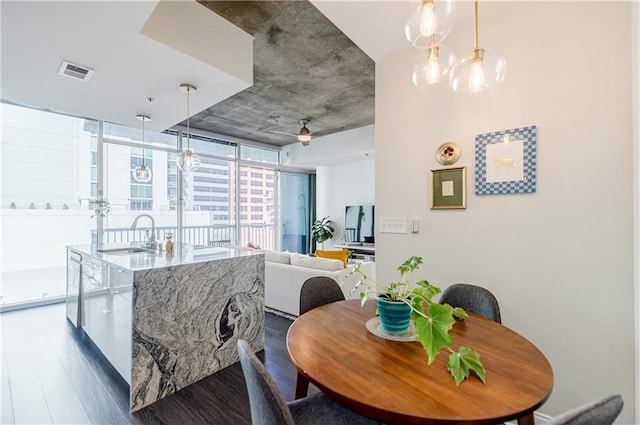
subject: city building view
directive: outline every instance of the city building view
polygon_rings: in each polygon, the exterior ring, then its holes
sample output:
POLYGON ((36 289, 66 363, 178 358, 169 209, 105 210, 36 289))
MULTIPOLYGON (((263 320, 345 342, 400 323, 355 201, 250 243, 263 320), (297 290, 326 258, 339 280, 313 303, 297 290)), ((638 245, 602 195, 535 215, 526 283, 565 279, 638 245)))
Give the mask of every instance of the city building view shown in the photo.
POLYGON ((174 130, 158 133, 136 128, 58 114, 2 103, 2 163, 1 212, 3 221, 1 266, 2 280, 0 297, 1 308, 23 303, 42 303, 64 296, 66 268, 65 245, 98 242, 122 242, 143 241, 153 229, 155 240, 163 244, 168 233, 174 234, 176 243, 209 247, 254 245, 267 249, 285 249, 304 253, 308 252, 308 224, 309 174, 279 171, 279 151, 263 147, 234 143, 198 134, 190 134, 190 145, 200 157, 201 165, 196 171, 184 173, 176 166, 176 158, 186 134, 174 130), (147 181, 137 180, 134 170, 142 165, 151 171, 151 178, 147 181), (153 215, 154 221, 142 218, 135 230, 131 230, 132 223, 139 214, 153 215), (278 210, 279 205, 287 206, 284 216, 278 210), (37 279, 44 272, 53 279, 37 279))

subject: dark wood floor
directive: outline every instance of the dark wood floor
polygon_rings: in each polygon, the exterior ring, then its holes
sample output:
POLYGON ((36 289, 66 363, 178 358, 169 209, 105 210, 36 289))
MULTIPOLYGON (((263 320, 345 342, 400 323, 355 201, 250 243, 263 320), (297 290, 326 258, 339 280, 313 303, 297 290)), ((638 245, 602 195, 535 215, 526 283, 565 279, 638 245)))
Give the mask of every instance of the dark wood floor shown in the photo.
MULTIPOLYGON (((2 335, 1 402, 0 424, 238 424, 250 424, 249 402, 240 364, 237 363, 134 414, 129 413, 128 393, 121 387, 121 381, 114 377, 90 348, 81 342, 71 326, 66 322, 64 303, 0 314, 2 335)), ((286 332, 292 321, 285 318, 266 313, 266 349, 259 354, 287 400, 293 399, 295 371, 289 359, 285 344, 286 332)))

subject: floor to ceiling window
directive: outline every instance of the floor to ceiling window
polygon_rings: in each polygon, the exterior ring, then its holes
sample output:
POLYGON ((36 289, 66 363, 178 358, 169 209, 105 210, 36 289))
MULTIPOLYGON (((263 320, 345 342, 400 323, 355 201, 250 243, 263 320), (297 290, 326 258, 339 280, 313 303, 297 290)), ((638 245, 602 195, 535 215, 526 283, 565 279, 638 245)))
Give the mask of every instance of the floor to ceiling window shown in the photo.
POLYGON ((179 243, 198 246, 255 245, 265 249, 283 249, 308 253, 308 229, 310 205, 309 178, 304 174, 283 173, 279 168, 279 151, 265 147, 238 144, 200 135, 191 135, 190 146, 201 157, 201 167, 195 171, 183 173, 176 167, 176 156, 186 137, 176 130, 159 133, 141 129, 67 116, 1 103, 2 113, 0 148, 2 152, 0 217, 1 221, 0 284, 0 311, 63 300, 66 288, 66 245, 142 241, 153 229, 156 241, 164 242, 166 233, 172 232, 179 243), (152 171, 152 178, 148 181, 137 180, 131 171, 143 163, 152 171), (141 213, 152 217, 140 217, 135 230, 131 230, 132 223, 141 213), (96 205, 109 205, 103 211, 96 205))
POLYGON ((175 234, 177 230, 177 217, 176 200, 177 194, 175 157, 178 144, 178 135, 174 132, 157 133, 145 129, 143 145, 141 128, 133 128, 105 122, 102 151, 102 180, 97 193, 110 202, 110 213, 101 218, 103 230, 101 240, 96 234, 92 240, 105 243, 141 241, 154 231, 154 238, 159 242, 163 242, 167 233, 175 234), (151 172, 151 179, 147 181, 138 181, 132 171, 137 166, 143 164, 144 157, 144 164, 151 172), (153 219, 153 227, 151 219, 140 217, 135 230, 131 230, 132 222, 141 214, 149 214, 153 219))
POLYGON ((309 253, 309 228, 311 219, 310 214, 311 209, 310 199, 311 187, 310 176, 307 174, 303 174, 287 172, 280 172, 281 224, 282 234, 281 232, 282 249, 292 252, 305 253, 309 253))
POLYGON ((278 152, 250 146, 242 146, 240 156, 241 162, 238 181, 239 193, 239 241, 241 246, 253 245, 270 250, 281 249, 278 239, 279 232, 277 228, 278 216, 278 197, 277 186, 278 172, 276 168, 279 160, 278 152))
POLYGON ((0 104, 2 116, 0 144, 1 156, 0 217, 1 221, 0 284, 0 304, 7 305, 29 302, 33 304, 49 300, 62 299, 65 294, 66 255, 65 244, 90 244, 92 231, 96 229, 96 221, 90 208, 90 202, 97 190, 97 138, 95 121, 54 114, 7 104, 0 104))
POLYGON ((236 202, 235 183, 237 164, 237 144, 197 135, 190 138, 190 147, 200 156, 201 164, 199 168, 192 172, 183 174, 182 185, 183 189, 182 202, 183 207, 182 222, 183 229, 182 236, 182 241, 186 243, 210 246, 223 246, 229 244, 236 244, 235 217, 236 202))

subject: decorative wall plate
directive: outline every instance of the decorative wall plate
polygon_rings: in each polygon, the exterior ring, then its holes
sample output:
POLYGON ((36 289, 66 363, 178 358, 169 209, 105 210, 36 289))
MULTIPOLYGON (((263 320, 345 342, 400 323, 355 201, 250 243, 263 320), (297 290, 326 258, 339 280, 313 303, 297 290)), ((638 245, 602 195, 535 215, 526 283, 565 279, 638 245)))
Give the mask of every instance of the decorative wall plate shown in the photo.
POLYGON ((451 165, 455 163, 459 158, 461 154, 460 148, 458 144, 454 142, 445 142, 437 148, 436 154, 436 158, 440 164, 445 165, 451 165))

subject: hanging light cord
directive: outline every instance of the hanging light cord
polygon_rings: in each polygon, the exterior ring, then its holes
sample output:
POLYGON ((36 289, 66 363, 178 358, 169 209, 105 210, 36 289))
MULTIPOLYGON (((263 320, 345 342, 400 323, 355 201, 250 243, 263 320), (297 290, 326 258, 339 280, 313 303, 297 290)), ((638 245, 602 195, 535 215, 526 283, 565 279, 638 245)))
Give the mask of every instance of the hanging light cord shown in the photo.
POLYGON ((474 5, 474 49, 478 49, 478 2, 479 1, 475 0, 474 5))
POLYGON ((142 157, 142 163, 143 169, 145 166, 145 156, 144 137, 144 118, 142 118, 142 144, 143 148, 142 157))
POLYGON ((187 85, 187 151, 190 151, 190 139, 189 137, 190 125, 189 116, 190 118, 189 105, 190 91, 191 87, 187 85))

